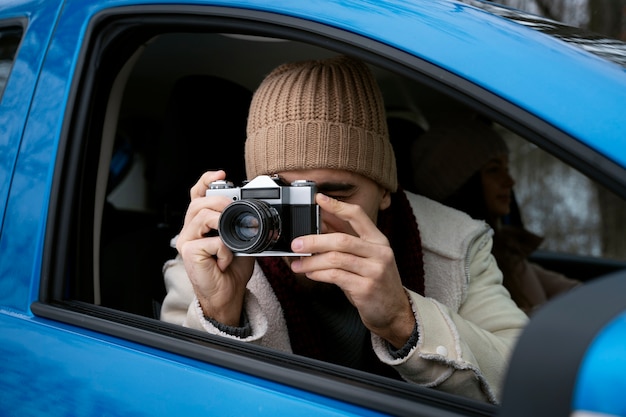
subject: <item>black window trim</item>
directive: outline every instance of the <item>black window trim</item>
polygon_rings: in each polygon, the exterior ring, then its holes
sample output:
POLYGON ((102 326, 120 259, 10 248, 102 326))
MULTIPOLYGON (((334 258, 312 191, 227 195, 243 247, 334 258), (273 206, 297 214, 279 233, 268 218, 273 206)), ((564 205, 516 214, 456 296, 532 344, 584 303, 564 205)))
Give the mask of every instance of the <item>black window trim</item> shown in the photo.
MULTIPOLYGON (((421 415, 444 415, 445 408, 453 415, 494 415, 496 407, 405 384, 396 384, 386 379, 303 358, 267 352, 256 346, 240 346, 236 343, 182 329, 154 320, 85 303, 61 301, 68 269, 67 259, 74 237, 70 232, 76 208, 74 191, 79 185, 81 176, 76 161, 84 161, 82 135, 87 132, 90 108, 73 104, 87 101, 93 85, 93 65, 97 66, 99 60, 87 61, 93 44, 82 49, 79 67, 86 68, 80 80, 74 80, 60 144, 51 198, 42 269, 40 300, 31 306, 36 315, 82 327, 240 371, 361 406, 396 415, 416 415, 418 404, 421 415)), ((429 63, 386 45, 342 30, 296 18, 256 11, 221 7, 181 6, 132 6, 112 9, 99 13, 89 25, 85 39, 93 39, 96 45, 106 40, 97 31, 105 24, 134 21, 144 25, 153 19, 163 25, 192 24, 208 27, 237 30, 313 43, 361 58, 370 63, 423 82, 460 101, 469 104, 490 117, 578 167, 608 181, 620 167, 608 168, 605 159, 580 144, 571 152, 564 151, 564 143, 572 148, 572 139, 562 132, 489 92, 429 63), (604 160, 602 168, 594 162, 604 160), (536 132, 549 137, 549 141, 536 132)), ((626 195, 626 186, 615 182, 614 187, 626 195)))

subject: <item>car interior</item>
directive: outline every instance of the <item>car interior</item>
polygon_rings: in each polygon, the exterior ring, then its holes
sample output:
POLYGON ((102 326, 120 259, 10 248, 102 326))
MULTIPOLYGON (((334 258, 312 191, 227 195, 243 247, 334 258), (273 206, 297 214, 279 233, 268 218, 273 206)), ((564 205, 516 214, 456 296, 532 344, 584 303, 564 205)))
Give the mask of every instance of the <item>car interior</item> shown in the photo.
MULTIPOLYGON (((53 231, 47 243, 51 281, 42 298, 66 307, 72 303, 110 320, 153 328, 150 320, 157 320, 165 291, 162 272, 163 263, 177 255, 170 242, 180 230, 189 200, 189 189, 206 170, 225 169, 228 179, 237 185, 246 180, 243 159, 247 111, 255 88, 274 67, 285 62, 350 54, 367 61, 383 91, 392 143, 396 152, 400 185, 407 190, 413 190, 410 151, 413 142, 432 125, 472 112, 492 120, 511 144, 520 142, 533 151, 528 158, 518 158, 519 167, 543 151, 540 133, 526 127, 484 95, 473 97, 430 74, 411 69, 403 63, 368 50, 370 40, 358 40, 353 44, 304 30, 279 30, 271 26, 194 16, 150 19, 132 15, 124 19, 106 15, 90 28, 91 41, 84 48, 85 71, 73 87, 77 100, 61 151, 68 155, 59 163, 56 188, 65 190, 51 214, 53 231)), ((626 267, 626 257, 605 256, 600 243, 593 247, 582 244, 583 251, 543 249, 534 254, 534 261, 584 282, 626 267)), ((598 186, 588 175, 594 171, 584 163, 578 168, 555 153, 551 158, 568 169, 565 174, 583 178, 593 196, 598 186)), ((580 222, 597 226, 585 232, 601 242, 599 220, 591 215, 580 222)), ((521 212, 530 211, 520 197, 531 180, 519 180, 516 189, 521 212)), ((552 211, 535 215, 549 225, 558 214, 552 211)), ((625 200, 615 197, 623 209, 625 200)), ((555 192, 555 200, 566 198, 555 192)), ((555 191, 563 188, 557 180, 555 191)))

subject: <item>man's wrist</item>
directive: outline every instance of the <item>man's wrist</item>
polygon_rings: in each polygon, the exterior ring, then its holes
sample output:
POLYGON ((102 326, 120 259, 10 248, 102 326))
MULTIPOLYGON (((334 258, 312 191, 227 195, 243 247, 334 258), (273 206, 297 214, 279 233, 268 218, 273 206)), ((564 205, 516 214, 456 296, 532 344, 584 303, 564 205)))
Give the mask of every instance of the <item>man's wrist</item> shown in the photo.
POLYGON ((212 318, 205 315, 204 318, 216 328, 220 331, 231 336, 243 339, 248 337, 252 335, 252 330, 250 322, 246 315, 243 311, 238 326, 233 326, 222 323, 212 318))
POLYGON ((388 349, 391 356, 395 359, 401 359, 407 356, 411 351, 417 344, 419 339, 419 332, 417 323, 416 321, 412 332, 406 343, 401 347, 397 349, 392 345, 388 343, 388 349))
POLYGON ((397 317, 393 324, 386 328, 382 334, 380 332, 378 335, 387 341, 394 349, 401 349, 414 334, 417 327, 416 318, 409 302, 401 315, 397 317))
POLYGON ((243 312, 243 304, 237 308, 233 308, 234 302, 229 303, 228 308, 216 308, 206 299, 198 298, 202 312, 205 318, 210 318, 224 325, 236 328, 236 327, 240 327, 241 319, 243 312))

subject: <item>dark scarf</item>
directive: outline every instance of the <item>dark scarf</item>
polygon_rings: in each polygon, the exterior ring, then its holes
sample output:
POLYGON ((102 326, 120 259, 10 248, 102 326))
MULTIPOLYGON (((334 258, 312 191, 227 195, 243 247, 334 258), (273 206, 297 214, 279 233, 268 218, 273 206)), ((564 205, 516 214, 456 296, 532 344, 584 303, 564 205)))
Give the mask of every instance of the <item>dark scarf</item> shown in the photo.
MULTIPOLYGON (((257 258, 260 265, 275 293, 283 309, 293 352, 297 354, 334 363, 332 354, 337 348, 333 349, 333 341, 323 336, 326 332, 322 327, 318 315, 309 307, 311 294, 298 283, 292 271, 280 257, 257 258)), ((417 223, 409 202, 404 192, 400 190, 391 194, 391 204, 389 208, 379 213, 377 226, 385 235, 394 251, 397 266, 404 286, 419 294, 424 294, 424 274, 421 241, 417 223)), ((369 332, 364 333, 368 336, 362 341, 368 345, 363 351, 368 357, 365 361, 365 371, 397 378, 397 373, 377 359, 371 347, 369 332)), ((344 300, 343 292, 337 291, 344 300)), ((359 325, 363 327, 359 319, 359 325)))

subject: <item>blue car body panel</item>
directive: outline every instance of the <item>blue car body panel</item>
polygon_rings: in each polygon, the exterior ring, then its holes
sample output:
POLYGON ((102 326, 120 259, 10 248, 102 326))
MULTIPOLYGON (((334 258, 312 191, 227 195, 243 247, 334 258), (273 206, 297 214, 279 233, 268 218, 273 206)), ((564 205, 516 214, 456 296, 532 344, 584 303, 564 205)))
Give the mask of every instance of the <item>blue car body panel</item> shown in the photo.
MULTIPOLYGON (((24 37, 0 105, 0 330, 0 354, 4 359, 0 381, 0 412, 18 415, 106 415, 113 410, 123 409, 127 415, 195 415, 204 412, 220 415, 379 415, 375 412, 134 343, 34 316, 29 306, 39 299, 44 238, 58 145, 66 122, 66 114, 87 28, 96 14, 119 7, 179 3, 174 1, 87 0, 49 1, 12 0, 0 7, 0 19, 26 22, 24 37)), ((316 1, 234 0, 230 1, 185 1, 185 5, 205 5, 254 10, 296 17, 361 35, 427 61, 470 81, 552 124, 626 169, 626 72, 623 68, 498 17, 453 1, 316 1)), ((624 346, 624 323, 623 316, 600 335, 584 365, 576 406, 581 409, 595 409, 587 385, 597 377, 594 372, 604 366, 603 353, 612 343, 624 346)))
MULTIPOLYGON (((48 128, 62 120, 65 100, 51 101, 45 100, 54 110, 40 118, 32 114, 33 92, 42 74, 42 68, 48 44, 57 20, 61 4, 56 2, 22 2, 4 12, 11 19, 26 21, 27 27, 10 77, 0 104, 0 122, 3 132, 0 138, 2 150, 0 154, 0 243, 0 308, 28 313, 30 304, 36 297, 39 283, 43 230, 46 218, 48 195, 50 191, 52 166, 59 135, 48 128)), ((35 103, 35 108, 42 103, 35 103)))
POLYGON ((3 342, 0 348, 0 354, 9 361, 3 363, 0 383, 3 388, 0 392, 0 414, 5 415, 27 416, 108 415, 150 416, 163 415, 243 415, 276 416, 280 415, 351 416, 377 416, 381 414, 319 396, 307 393, 200 362, 165 354, 143 346, 112 340, 101 335, 34 318, 8 314, 0 314, 3 342))
POLYGON ((1 232, 8 194, 11 184, 17 156, 36 83, 39 76, 48 43, 53 31, 61 6, 61 2, 51 1, 43 2, 37 1, 6 2, 0 10, 0 14, 7 25, 20 25, 26 23, 28 29, 22 40, 12 71, 10 79, 1 98, 0 105, 0 230, 1 232))
POLYGON ((574 410, 597 413, 608 416, 626 416, 626 401, 624 397, 626 390, 626 379, 623 374, 626 367, 626 344, 624 340, 626 333, 626 313, 622 313, 606 325, 598 334, 589 348, 582 363, 581 363, 574 395, 575 400, 573 406, 574 410))

